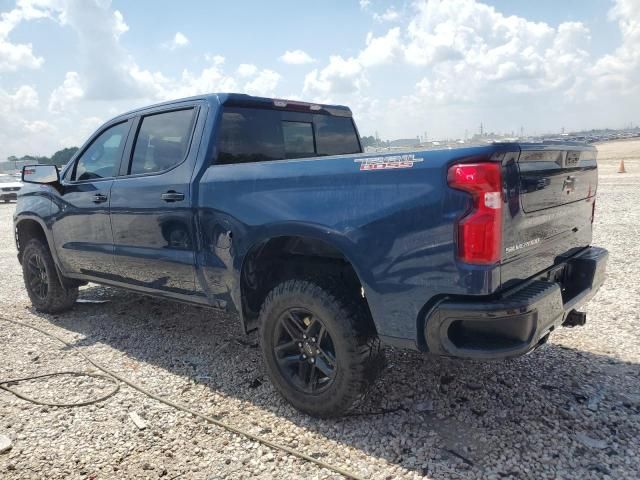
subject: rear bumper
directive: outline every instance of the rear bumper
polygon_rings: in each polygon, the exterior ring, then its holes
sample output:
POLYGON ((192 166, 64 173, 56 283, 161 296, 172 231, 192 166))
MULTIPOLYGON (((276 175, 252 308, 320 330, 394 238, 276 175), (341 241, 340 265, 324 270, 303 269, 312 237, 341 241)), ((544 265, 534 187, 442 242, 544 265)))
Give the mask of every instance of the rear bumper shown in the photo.
POLYGON ((424 337, 430 353, 456 357, 480 359, 494 359, 514 357, 527 353, 546 340, 547 335, 564 322, 569 312, 587 302, 597 291, 604 281, 608 251, 597 247, 589 247, 576 255, 558 263, 554 267, 527 281, 495 297, 483 298, 465 298, 443 301, 431 311, 425 322, 424 337))

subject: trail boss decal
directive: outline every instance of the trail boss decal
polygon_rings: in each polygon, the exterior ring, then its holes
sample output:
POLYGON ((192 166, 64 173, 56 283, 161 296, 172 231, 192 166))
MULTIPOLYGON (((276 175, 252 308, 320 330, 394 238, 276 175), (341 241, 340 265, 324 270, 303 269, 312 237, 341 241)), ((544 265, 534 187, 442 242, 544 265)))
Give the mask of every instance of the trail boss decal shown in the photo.
POLYGON ((412 168, 415 163, 424 161, 422 158, 415 158, 414 154, 405 154, 401 155, 394 155, 379 157, 373 157, 354 160, 356 163, 360 163, 360 171, 389 169, 412 168))

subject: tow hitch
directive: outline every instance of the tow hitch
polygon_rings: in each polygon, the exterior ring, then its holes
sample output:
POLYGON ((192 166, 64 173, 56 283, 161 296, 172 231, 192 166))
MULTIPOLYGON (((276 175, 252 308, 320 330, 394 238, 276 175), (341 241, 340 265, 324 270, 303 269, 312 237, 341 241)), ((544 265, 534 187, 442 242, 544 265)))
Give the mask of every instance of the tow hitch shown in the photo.
POLYGON ((562 326, 567 327, 583 326, 586 322, 586 312, 580 312, 574 309, 568 313, 566 318, 562 324, 562 326))

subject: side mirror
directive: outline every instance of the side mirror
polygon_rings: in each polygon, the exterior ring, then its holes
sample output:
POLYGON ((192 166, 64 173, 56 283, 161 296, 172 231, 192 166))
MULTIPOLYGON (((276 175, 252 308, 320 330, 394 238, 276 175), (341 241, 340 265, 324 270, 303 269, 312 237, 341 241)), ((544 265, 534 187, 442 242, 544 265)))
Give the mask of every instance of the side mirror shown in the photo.
POLYGON ((22 181, 26 183, 45 184, 51 184, 59 182, 59 174, 57 166, 53 165, 30 165, 28 166, 24 166, 22 170, 22 181))

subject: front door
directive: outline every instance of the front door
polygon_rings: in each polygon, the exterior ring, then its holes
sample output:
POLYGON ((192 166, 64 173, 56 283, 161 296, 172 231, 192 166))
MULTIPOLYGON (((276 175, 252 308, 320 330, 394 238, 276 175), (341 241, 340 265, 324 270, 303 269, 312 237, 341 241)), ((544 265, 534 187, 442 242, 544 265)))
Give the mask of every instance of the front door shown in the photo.
POLYGON ((123 281, 137 287, 170 293, 191 295, 195 292, 194 261, 194 215, 192 210, 190 185, 197 149, 191 146, 198 110, 196 106, 190 106, 185 108, 156 112, 140 117, 137 121, 137 133, 132 142, 128 161, 123 164, 122 176, 115 180, 111 190, 111 221, 113 230, 115 258, 118 274, 123 281))
POLYGON ((105 278, 110 277, 114 273, 113 238, 109 214, 111 187, 117 174, 130 126, 130 121, 125 121, 107 127, 97 134, 76 160, 62 181, 59 195, 54 200, 54 214, 56 218, 52 225, 54 240, 58 256, 65 272, 105 278))

